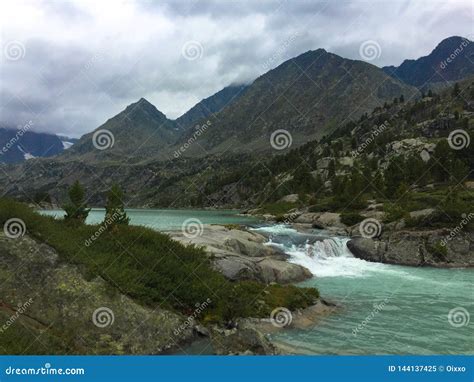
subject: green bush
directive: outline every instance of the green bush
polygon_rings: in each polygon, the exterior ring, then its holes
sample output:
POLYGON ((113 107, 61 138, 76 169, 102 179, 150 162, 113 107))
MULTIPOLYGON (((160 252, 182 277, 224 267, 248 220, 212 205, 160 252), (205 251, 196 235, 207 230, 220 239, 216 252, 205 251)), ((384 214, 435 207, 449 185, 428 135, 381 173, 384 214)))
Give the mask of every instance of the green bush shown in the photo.
POLYGON ((188 315, 194 311, 196 304, 210 298, 212 302, 206 314, 209 321, 221 321, 249 316, 266 317, 275 307, 284 306, 290 309, 307 307, 313 303, 318 294, 317 290, 310 288, 299 288, 292 286, 268 286, 261 283, 247 281, 237 282, 229 282, 223 275, 212 268, 211 260, 202 249, 191 246, 186 247, 171 239, 166 235, 144 227, 122 225, 118 225, 115 230, 104 230, 96 240, 90 240, 101 226, 95 225, 69 225, 63 220, 39 215, 23 204, 0 198, 0 224, 13 217, 22 219, 26 225, 28 233, 56 249, 63 261, 79 265, 85 276, 89 279, 100 276, 122 292, 141 303, 152 307, 161 306, 176 310, 188 315), (263 303, 257 304, 260 299, 263 303))
POLYGON ((388 222, 392 222, 404 218, 408 218, 409 216, 408 212, 401 206, 393 203, 386 203, 384 206, 384 221, 388 223, 388 222))
POLYGON ((354 212, 344 212, 346 213, 342 213, 340 218, 342 223, 348 226, 352 226, 364 220, 364 217, 359 214, 360 213, 354 212))

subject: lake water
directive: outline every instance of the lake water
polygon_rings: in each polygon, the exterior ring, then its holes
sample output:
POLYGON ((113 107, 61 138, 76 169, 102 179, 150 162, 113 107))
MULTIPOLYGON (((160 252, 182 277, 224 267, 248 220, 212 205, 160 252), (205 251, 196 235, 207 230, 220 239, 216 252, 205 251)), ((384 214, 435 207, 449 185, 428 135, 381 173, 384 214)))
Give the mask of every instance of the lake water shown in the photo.
MULTIPOLYGON (((159 209, 126 209, 126 212, 130 219, 130 224, 146 226, 157 230, 164 231, 181 229, 183 223, 188 219, 198 219, 203 224, 250 224, 258 222, 256 218, 248 216, 242 216, 238 215, 238 211, 232 210, 191 210, 159 209)), ((99 224, 104 220, 105 212, 104 208, 92 208, 86 221, 87 224, 99 224)), ((64 217, 64 211, 59 209, 57 210, 44 210, 40 211, 42 214, 59 218, 64 217)))
MULTIPOLYGON (((323 297, 341 305, 340 310, 324 319, 314 328, 306 330, 290 330, 274 335, 273 339, 285 345, 296 353, 309 354, 474 354, 473 322, 474 318, 474 269, 443 269, 407 267, 367 262, 353 257, 346 246, 347 238, 332 237, 321 231, 303 235, 288 227, 278 225, 257 227, 257 219, 237 215, 235 211, 173 210, 157 210, 129 209, 128 213, 132 224, 143 225, 159 230, 180 229, 185 220, 191 218, 199 219, 203 224, 253 224, 256 230, 269 237, 269 245, 278 246, 291 256, 289 261, 306 266, 315 276, 300 285, 317 287, 323 297)), ((88 218, 87 223, 100 223, 104 217, 104 209, 93 209, 88 218)), ((42 211, 47 215, 62 216, 63 211, 42 211)))

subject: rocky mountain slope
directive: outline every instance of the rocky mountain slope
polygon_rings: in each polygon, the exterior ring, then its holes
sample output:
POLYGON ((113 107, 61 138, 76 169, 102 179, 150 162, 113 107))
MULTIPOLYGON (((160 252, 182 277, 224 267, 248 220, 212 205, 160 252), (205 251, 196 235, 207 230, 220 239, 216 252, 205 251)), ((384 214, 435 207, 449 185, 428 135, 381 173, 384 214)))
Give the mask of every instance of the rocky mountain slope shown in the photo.
POLYGON ((68 160, 74 159, 88 162, 101 161, 113 161, 120 162, 125 156, 132 161, 136 161, 146 158, 153 157, 157 158, 165 156, 169 149, 176 141, 182 131, 174 122, 170 120, 153 105, 143 98, 130 105, 123 111, 107 121, 92 132, 83 136, 61 159, 68 160))
POLYGON ((216 113, 220 112, 221 110, 237 100, 244 94, 248 86, 246 85, 230 85, 211 96, 202 100, 181 116, 175 120, 177 125, 183 128, 189 128, 203 119, 208 119, 216 113))
POLYGON ((446 86, 447 82, 459 81, 469 76, 474 74, 474 45, 472 41, 466 38, 455 36, 442 40, 429 55, 415 59, 405 60, 399 67, 389 66, 382 68, 386 73, 408 84, 425 89, 434 88, 440 86, 446 86))
POLYGON ((189 340, 193 337, 192 327, 186 327, 177 337, 173 332, 186 320, 185 316, 156 307, 152 309, 138 304, 101 278, 86 280, 78 267, 61 261, 56 251, 48 245, 40 243, 28 235, 17 239, 8 238, 1 232, 0 237, 0 258, 1 262, 0 283, 0 321, 11 323, 0 331, 0 353, 11 354, 158 354, 189 340))
MULTIPOLYGON (((357 118, 364 113, 402 94, 408 99, 418 95, 417 90, 388 76, 380 69, 365 62, 346 59, 321 49, 309 51, 284 63, 255 80, 240 98, 216 115, 216 120, 199 141, 201 146, 212 152, 233 151, 271 151, 270 136, 275 130, 284 129, 290 133, 295 146, 333 131, 338 123, 357 118)), ((191 147, 189 155, 193 152, 191 147)))

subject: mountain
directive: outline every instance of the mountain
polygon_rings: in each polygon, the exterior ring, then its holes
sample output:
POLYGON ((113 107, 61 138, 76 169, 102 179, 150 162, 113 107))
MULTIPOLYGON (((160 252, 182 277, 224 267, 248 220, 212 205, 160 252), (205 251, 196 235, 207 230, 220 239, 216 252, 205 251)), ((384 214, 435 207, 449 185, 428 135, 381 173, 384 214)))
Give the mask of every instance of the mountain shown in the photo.
POLYGON ((399 67, 389 66, 382 68, 384 72, 408 84, 421 88, 428 88, 434 84, 446 84, 446 81, 457 81, 474 74, 474 44, 469 39, 457 36, 453 36, 443 40, 436 47, 429 55, 417 59, 405 60, 399 67))
POLYGON ((63 143, 60 138, 53 134, 32 132, 25 129, 14 129, 0 128, 0 162, 9 163, 15 163, 38 157, 48 157, 56 155, 62 152, 64 149, 63 143))
POLYGON ((171 146, 181 134, 181 130, 151 103, 142 97, 140 100, 128 106, 121 112, 107 121, 92 132, 82 136, 76 144, 62 156, 66 159, 81 157, 82 160, 116 160, 123 161, 125 155, 129 160, 139 160, 150 157, 159 157, 163 155, 162 150, 171 146))
MULTIPOLYGON (((304 143, 310 139, 319 138, 335 129, 340 122, 353 119, 403 94, 406 100, 419 95, 417 90, 389 76, 376 66, 360 61, 346 59, 321 49, 309 51, 295 58, 289 60, 255 80, 238 99, 216 114, 212 125, 200 138, 198 151, 203 147, 209 152, 271 150, 270 135, 279 128, 288 131, 294 146, 304 143)), ((187 153, 192 156, 194 146, 187 153)))
POLYGON ((226 87, 213 95, 202 100, 175 121, 180 127, 187 128, 191 127, 196 123, 203 119, 209 118, 212 115, 220 111, 227 106, 234 102, 243 95, 248 86, 246 85, 232 85, 226 87))

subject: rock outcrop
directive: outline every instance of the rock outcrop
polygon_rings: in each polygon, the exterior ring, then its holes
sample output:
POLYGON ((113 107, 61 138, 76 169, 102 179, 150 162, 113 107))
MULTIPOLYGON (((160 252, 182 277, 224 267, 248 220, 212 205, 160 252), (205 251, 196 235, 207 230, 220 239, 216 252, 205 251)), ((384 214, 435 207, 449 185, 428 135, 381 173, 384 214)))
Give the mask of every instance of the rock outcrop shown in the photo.
POLYGON ((283 284, 302 281, 312 277, 311 272, 302 266, 286 262, 286 255, 272 247, 264 245, 267 239, 258 233, 236 229, 230 229, 223 226, 213 225, 206 225, 200 234, 195 237, 187 237, 180 231, 172 231, 168 233, 172 239, 176 240, 185 245, 195 245, 203 247, 211 256, 215 268, 231 280, 254 280, 266 283, 275 282, 283 284))
POLYGON ((45 244, 40 243, 27 235, 17 239, 10 239, 0 233, 0 323, 15 321, 0 333, 0 352, 7 338, 11 338, 15 331, 26 327, 32 342, 37 336, 40 343, 45 343, 45 353, 92 354, 158 354, 175 348, 177 344, 189 341, 193 338, 192 327, 177 331, 186 319, 180 315, 157 307, 152 309, 138 304, 101 278, 86 280, 79 268, 73 265, 62 262, 54 249, 45 244))
POLYGON ((447 240, 451 231, 447 229, 423 230, 422 231, 404 230, 388 232, 383 234, 380 239, 374 239, 359 237, 352 238, 347 245, 351 252, 357 257, 369 261, 403 265, 416 266, 457 267, 474 267, 474 233, 462 232, 447 240))

